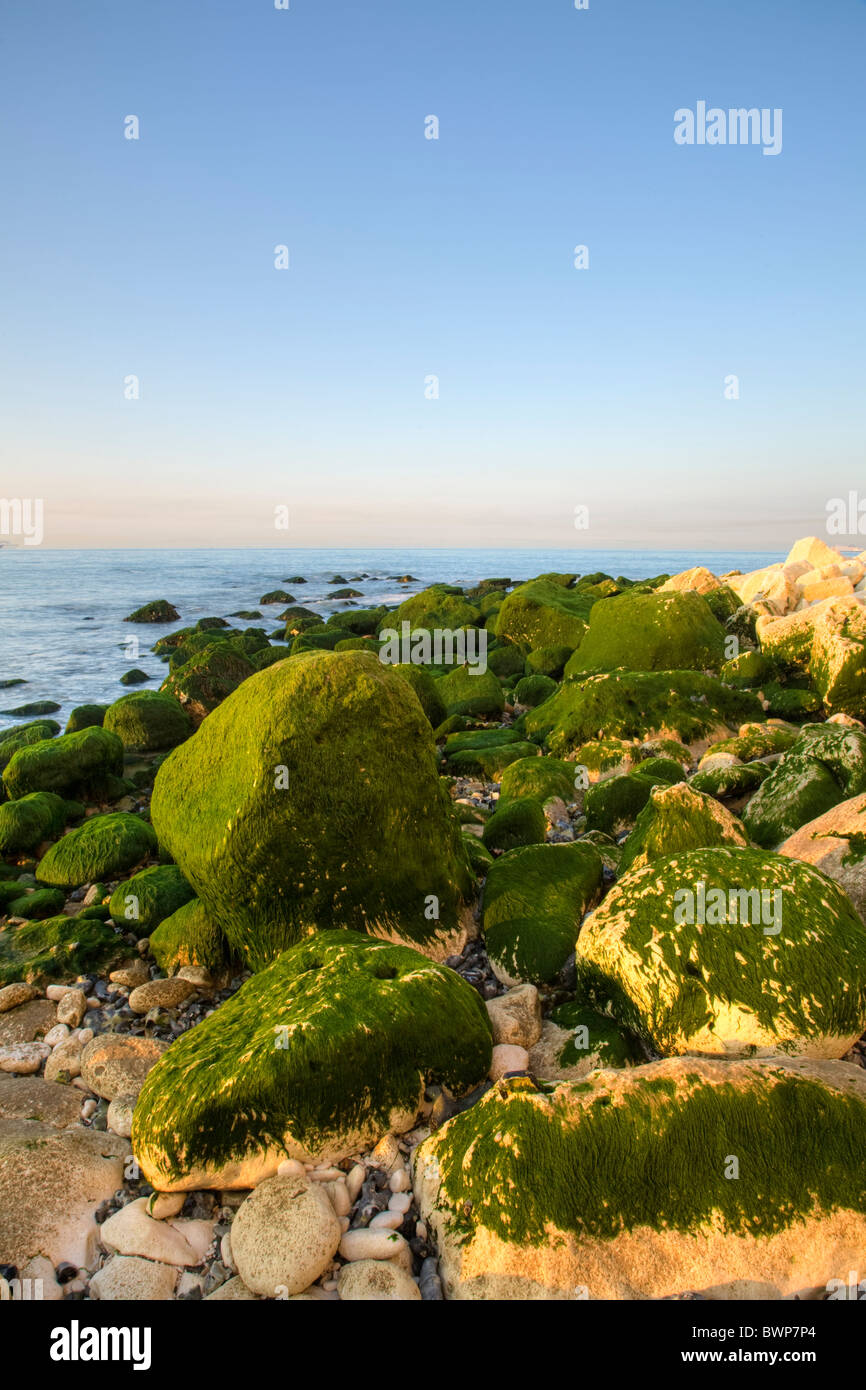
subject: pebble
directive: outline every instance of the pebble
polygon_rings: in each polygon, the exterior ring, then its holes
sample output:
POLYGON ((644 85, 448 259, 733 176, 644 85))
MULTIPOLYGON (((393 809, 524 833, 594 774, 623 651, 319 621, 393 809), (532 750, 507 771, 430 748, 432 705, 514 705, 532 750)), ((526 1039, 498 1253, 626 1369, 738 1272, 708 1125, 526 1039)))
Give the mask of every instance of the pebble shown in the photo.
POLYGON ((389 1211, 405 1214, 411 1206, 412 1202, 412 1194, 407 1192, 405 1193, 396 1193, 391 1196, 386 1204, 389 1211))
POLYGON ((397 1230, 402 1226, 404 1218, 403 1213, 392 1211, 384 1211, 376 1214, 371 1220, 367 1229, 372 1230, 384 1229, 397 1230))
POLYGON ((70 989, 70 985, 49 985, 45 988, 45 994, 46 998, 56 1003, 59 1002, 70 989))
POLYGON ((47 1031, 44 1037, 44 1042, 53 1049, 70 1037, 70 1029, 68 1025, 64 1023, 59 1023, 47 1031))
POLYGON ((164 1301, 172 1298, 177 1278, 177 1269, 171 1265, 134 1256, 122 1256, 118 1255, 107 1262, 91 1279, 89 1287, 90 1297, 105 1301, 164 1301))
POLYGON ((341 1301, 419 1301, 422 1296, 418 1285, 409 1274, 388 1260, 361 1260, 344 1267, 340 1272, 338 1284, 341 1301))
POLYGON ((179 1214, 184 1206, 187 1194, 183 1192, 175 1193, 164 1193, 154 1192, 148 1200, 147 1213, 154 1219, 168 1219, 179 1214))
POLYGON ((407 1244, 403 1237, 395 1231, 373 1229, 350 1229, 343 1236, 339 1246, 339 1254, 348 1262, 363 1260, 388 1260, 395 1257, 403 1250, 408 1250, 407 1244))
POLYGON ((139 1256, 182 1267, 199 1265, 200 1258, 181 1232, 166 1222, 155 1220, 146 1212, 148 1198, 139 1198, 127 1204, 104 1222, 100 1229, 100 1239, 105 1247, 122 1255, 139 1256))
POLYGON ((57 1004, 57 1021, 75 1029, 82 1023, 88 1002, 83 990, 74 988, 66 991, 57 1004))
POLYGON ((407 1191, 411 1187, 410 1179, 405 1167, 400 1166, 394 1170, 389 1180, 389 1186, 392 1193, 399 1193, 407 1191))
POLYGON ((277 1170, 277 1176, 282 1177, 295 1177, 304 1178, 306 1174, 306 1169, 304 1164, 297 1160, 293 1159, 287 1159, 280 1163, 277 1170))
POLYGON ((81 1112, 82 1119, 87 1120, 91 1118, 96 1112, 98 1108, 98 1102, 91 1098, 84 1101, 82 1105, 81 1112))
POLYGON ((0 1071, 25 1075, 31 1075, 39 1071, 42 1064, 51 1053, 51 1048, 42 1042, 27 1042, 0 1046, 0 1071))
POLYGON ((328 1196, 321 1185, 301 1178, 276 1176, 263 1180, 240 1206, 232 1226, 231 1249, 237 1272, 250 1290, 274 1299, 281 1288, 289 1295, 302 1293, 330 1267, 340 1241, 341 1227, 328 1196))
POLYGON ((0 1014, 29 1001, 39 997, 40 992, 35 986, 22 982, 14 982, 0 989, 0 1014))
POLYGON ((515 1045, 529 1049, 540 1039, 542 1030, 542 1006, 537 988, 531 984, 523 984, 510 989, 506 993, 488 1001, 486 1005, 492 1026, 494 1043, 515 1045))
POLYGON ((346 1177, 346 1183, 350 1198, 353 1203, 356 1201, 363 1185, 366 1175, 366 1167, 362 1164, 358 1163, 353 1166, 346 1177))
POLYGON ((527 1070, 529 1065, 529 1053, 525 1048, 509 1044, 498 1044, 493 1047, 491 1064, 488 1074, 492 1081, 497 1081, 508 1072, 523 1072, 527 1070))
POLYGON ((133 1094, 124 1094, 113 1099, 109 1104, 106 1117, 107 1126, 113 1133, 126 1138, 131 1137, 133 1115, 137 1097, 133 1094))
POLYGON ((154 980, 134 988, 129 996, 128 1005, 135 1013, 145 1014, 154 1008, 176 1008, 195 992, 192 983, 177 976, 169 979, 154 980))
POLYGON ((119 968, 109 974, 110 982, 132 989, 149 981, 149 970, 143 959, 139 958, 127 962, 119 968))

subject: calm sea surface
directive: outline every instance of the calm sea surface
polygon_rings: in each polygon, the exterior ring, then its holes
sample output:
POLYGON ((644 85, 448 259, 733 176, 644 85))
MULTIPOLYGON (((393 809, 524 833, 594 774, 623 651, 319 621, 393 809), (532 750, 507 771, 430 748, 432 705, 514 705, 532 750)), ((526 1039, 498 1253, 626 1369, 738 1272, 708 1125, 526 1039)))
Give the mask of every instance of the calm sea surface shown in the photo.
MULTIPOLYGON (((325 596, 345 580, 364 595, 355 605, 396 604, 411 593, 438 581, 466 586, 488 576, 523 580, 548 571, 591 573, 597 570, 636 579, 704 564, 718 574, 733 569, 749 570, 785 557, 776 553, 540 550, 370 550, 276 549, 81 551, 20 547, 0 549, 0 680, 23 678, 27 684, 0 691, 0 707, 4 710, 37 700, 55 700, 62 708, 53 718, 64 724, 72 707, 84 703, 109 703, 127 691, 118 681, 125 670, 136 665, 153 677, 144 688, 157 689, 168 670, 149 650, 158 636, 207 616, 225 617, 240 609, 260 610, 261 621, 231 620, 234 627, 261 626, 270 634, 284 605, 262 606, 258 601, 269 589, 284 588, 300 603, 326 615, 348 606, 325 596), (150 599, 167 598, 181 614, 181 622, 162 626, 125 624, 124 616, 150 599), (128 653, 128 637, 137 636, 141 647, 137 659, 128 653), (409 573, 416 581, 404 587, 395 580, 409 573), (296 587, 286 582, 296 574, 308 580, 296 587)), ((20 721, 0 713, 0 728, 20 721)))

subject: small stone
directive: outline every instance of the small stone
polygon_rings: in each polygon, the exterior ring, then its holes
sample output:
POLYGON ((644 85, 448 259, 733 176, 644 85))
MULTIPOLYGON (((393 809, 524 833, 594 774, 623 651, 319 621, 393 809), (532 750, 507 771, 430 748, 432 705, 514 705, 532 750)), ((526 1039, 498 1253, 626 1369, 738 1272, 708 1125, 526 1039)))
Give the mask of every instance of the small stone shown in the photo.
POLYGON ((114 1133, 126 1138, 131 1137, 133 1115, 137 1096, 128 1093, 114 1098, 109 1104, 107 1114, 107 1127, 114 1133))
POLYGON ((293 1177, 304 1178, 306 1175, 306 1169, 303 1163, 294 1159, 286 1159, 280 1163, 277 1169, 277 1177, 293 1177))
POLYGON ((234 1276, 221 1285, 212 1292, 206 1295, 206 1301, 217 1300, 225 1301, 252 1300, 257 1300, 257 1296, 246 1286, 241 1278, 234 1276))
POLYGON ((73 1033, 64 1041, 55 1046, 46 1062, 44 1076, 46 1081, 71 1081, 79 1077, 81 1068, 81 1054, 83 1046, 80 1035, 73 1033))
POLYGON ((66 991, 57 1005, 57 1021, 76 1029, 81 1024, 89 1002, 83 991, 77 987, 66 991))
POLYGON ((59 1002, 70 989, 70 985, 55 985, 49 984, 45 990, 45 995, 47 999, 56 1003, 59 1002))
POLYGON ((39 997, 40 991, 33 985, 22 982, 14 982, 0 989, 0 1014, 20 1005, 39 997))
POLYGON ((0 1048, 0 1071, 25 1075, 31 1075, 37 1072, 46 1058, 50 1056, 51 1050, 44 1042, 27 1042, 26 1043, 8 1044, 0 1048))
POLYGON ((346 1179, 346 1183, 350 1198, 353 1204, 356 1201, 366 1177, 366 1167, 362 1164, 355 1164, 349 1172, 346 1179))
POLYGON ((254 1292, 275 1298, 279 1289, 291 1295, 303 1292, 329 1268, 340 1241, 340 1225, 327 1194, 320 1185, 300 1178, 275 1176, 262 1181, 239 1209, 232 1227, 232 1253, 238 1272, 246 1285, 254 1292))
POLYGON ((492 1081, 497 1081, 508 1072, 523 1072, 527 1070, 529 1065, 529 1055, 526 1049, 519 1046, 507 1044, 496 1044, 492 1051, 492 1059, 488 1075, 492 1081))
POLYGON ((410 1179, 405 1167, 395 1168, 389 1180, 389 1184, 390 1190, 394 1193, 398 1193, 407 1191, 411 1185, 410 1179))
POLYGON ((160 1220, 169 1219, 179 1214, 184 1205, 186 1198, 186 1192, 170 1193, 154 1192, 148 1200, 147 1212, 154 1219, 160 1220))
POLYGON ((129 1007, 136 1013, 145 1014, 153 1008, 163 1008, 168 1009, 177 1007, 195 992, 192 983, 179 977, 154 980, 133 989, 128 1000, 129 1007))
POLYGON ((23 1268, 20 1276, 23 1281, 31 1281, 30 1286, 38 1296, 41 1301, 61 1301, 64 1297, 64 1291, 56 1276, 53 1264, 46 1257, 39 1255, 30 1260, 23 1268))
POLYGON ((140 957, 125 962, 116 970, 109 973, 109 982, 133 989, 149 981, 149 971, 145 962, 140 957))
POLYGON ((177 1278, 177 1269, 171 1265, 134 1256, 117 1255, 103 1266, 90 1281, 90 1297, 105 1301, 164 1301, 172 1298, 177 1278))
POLYGON ((89 1098, 83 1102, 81 1109, 81 1115, 82 1119, 87 1120, 91 1118, 96 1112, 98 1108, 98 1103, 94 1098, 89 1098))
POLYGON ((121 1095, 138 1093, 147 1074, 166 1049, 166 1044, 153 1039, 122 1034, 106 1034, 95 1038, 85 1046, 81 1055, 81 1076, 94 1093, 109 1100, 121 1095))
POLYGON ((163 1221, 155 1220, 146 1213, 148 1198, 140 1198, 129 1203, 103 1223, 100 1232, 101 1241, 106 1248, 122 1255, 140 1256, 179 1266, 196 1266, 201 1260, 182 1234, 174 1227, 163 1221))
POLYGON ((375 1215, 370 1221, 367 1229, 372 1230, 384 1229, 389 1230, 397 1230, 402 1226, 404 1218, 404 1214, 399 1212, 387 1210, 375 1215))
POLYGON ((69 1038, 70 1034, 70 1029, 68 1025, 64 1023, 58 1023, 45 1034, 44 1042, 52 1048, 52 1049, 69 1038))
POLYGON ((389 1173, 397 1163, 402 1161, 398 1142, 395 1136, 391 1134, 387 1134, 379 1141, 369 1155, 369 1162, 370 1166, 383 1169, 389 1173))
POLYGON ((540 1039, 542 1030, 542 1010, 540 997, 537 988, 531 984, 522 984, 495 998, 488 1000, 486 1004, 492 1027, 494 1043, 515 1045, 529 1049, 540 1039))
POLYGON ((180 968, 177 973, 177 978, 188 981, 196 989, 209 990, 214 988, 214 981, 212 975, 205 967, 196 965, 188 965, 180 968))
POLYGON ((393 1195, 388 1199, 387 1208, 390 1211, 405 1214, 411 1206, 412 1202, 412 1197, 411 1193, 398 1193, 393 1195))
POLYGON ((342 1301, 421 1301, 421 1293, 417 1284, 410 1275, 388 1260, 371 1260, 352 1262, 341 1270, 338 1281, 339 1293, 342 1301))
POLYGON ((388 1260, 394 1258, 403 1249, 409 1249, 404 1238, 395 1231, 383 1230, 372 1230, 368 1228, 349 1230, 343 1236, 339 1246, 339 1252, 343 1259, 349 1262, 364 1260, 388 1260))

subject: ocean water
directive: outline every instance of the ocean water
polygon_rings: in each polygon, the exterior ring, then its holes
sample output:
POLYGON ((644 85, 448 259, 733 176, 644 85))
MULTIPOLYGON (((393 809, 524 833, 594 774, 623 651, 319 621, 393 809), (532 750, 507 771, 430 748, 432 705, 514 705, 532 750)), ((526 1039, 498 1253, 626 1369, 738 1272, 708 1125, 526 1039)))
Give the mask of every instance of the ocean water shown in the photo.
MULTIPOLYGON (((468 586, 488 576, 523 580, 548 571, 590 573, 598 570, 635 579, 705 564, 717 574, 736 569, 745 571, 783 559, 782 553, 483 549, 395 550, 281 549, 165 550, 47 550, 22 546, 0 549, 0 680, 20 678, 28 683, 0 691, 0 708, 5 710, 38 700, 53 700, 62 706, 53 717, 64 725, 73 706, 85 703, 109 703, 129 690, 118 682, 124 671, 135 665, 151 675, 149 682, 130 689, 157 689, 168 670, 149 650, 159 636, 208 616, 225 617, 240 609, 260 610, 261 621, 230 620, 233 627, 262 626, 269 634, 278 627, 277 617, 285 605, 261 606, 258 599, 270 589, 285 588, 298 602, 327 616, 350 605, 326 598, 339 574, 364 595, 354 606, 393 605, 435 581, 468 586), (165 597, 181 614, 180 622, 164 625, 127 624, 124 616, 147 601, 165 597), (294 588, 285 581, 296 574, 308 581, 294 588), (129 637, 139 640, 138 656, 129 653, 129 637), (396 581, 408 573, 414 581, 404 586, 396 581)), ((0 713, 0 727, 12 727, 21 720, 0 713)))

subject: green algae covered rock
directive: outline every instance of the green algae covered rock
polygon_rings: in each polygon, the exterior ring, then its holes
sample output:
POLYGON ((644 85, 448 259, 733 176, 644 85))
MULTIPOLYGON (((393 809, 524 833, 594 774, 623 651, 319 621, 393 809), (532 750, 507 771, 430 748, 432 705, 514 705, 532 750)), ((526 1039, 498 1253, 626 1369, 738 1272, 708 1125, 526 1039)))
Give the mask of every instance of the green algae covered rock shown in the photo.
POLYGON ((689 784, 696 792, 706 793, 721 800, 747 796, 755 792, 769 776, 772 770, 769 764, 760 762, 735 764, 700 771, 691 778, 689 784))
POLYGON ((61 915, 20 926, 0 927, 0 985, 20 981, 41 985, 49 981, 74 982, 78 976, 91 970, 102 970, 128 950, 119 934, 111 927, 95 919, 72 918, 61 915))
POLYGON ((750 688, 758 687, 765 682, 775 680, 779 673, 777 663, 763 653, 752 650, 742 652, 737 656, 725 662, 720 670, 720 678, 727 683, 750 688))
POLYGON ((437 728, 448 717, 445 702, 440 691, 440 685, 429 672, 421 667, 408 663, 392 664, 391 669, 413 689, 429 722, 433 728, 437 728))
POLYGON ((485 877, 490 867, 494 862, 494 858, 477 836, 469 834, 464 834, 465 850, 471 869, 478 878, 485 877))
POLYGON ((138 623, 166 623, 179 620, 180 615, 174 607, 164 599, 151 601, 139 608, 125 618, 124 621, 138 623))
POLYGON ((323 926, 344 926, 413 941, 423 949, 451 954, 455 935, 465 940, 464 905, 473 887, 460 835, 437 771, 437 754, 430 727, 417 699, 404 680, 370 654, 318 652, 293 657, 252 676, 207 718, 192 738, 168 755, 157 773, 150 809, 157 835, 241 960, 258 969, 289 945, 323 926))
POLYGON ((554 646, 536 648, 527 654, 525 666, 527 676, 542 675, 557 682, 562 678, 565 666, 573 652, 574 648, 569 646, 558 645, 554 646))
POLYGON ((37 889, 10 902, 6 909, 7 916, 34 920, 48 919, 62 912, 65 904, 65 894, 58 889, 50 888, 48 889, 37 889))
POLYGON ((447 759, 453 758, 456 754, 466 751, 486 750, 521 743, 520 735, 512 728, 475 728, 457 730, 446 734, 444 752, 447 759))
POLYGON ((791 756, 802 755, 820 760, 831 772, 848 798, 866 791, 866 732, 860 728, 831 723, 804 725, 789 750, 791 756))
POLYGON ((66 733, 76 732, 88 727, 102 727, 108 706, 95 704, 85 704, 74 708, 71 712, 65 728, 66 733))
POLYGON ((709 758, 716 753, 729 753, 744 761, 749 761, 776 753, 786 752, 794 743, 799 735, 796 727, 782 723, 758 722, 743 725, 736 736, 717 741, 708 747, 704 757, 709 758))
POLYGON ((17 800, 0 804, 0 855, 35 849, 43 841, 54 838, 59 835, 72 815, 82 810, 52 792, 35 792, 26 795, 17 800))
POLYGON ((459 592, 446 585, 434 585, 408 598, 396 608, 386 613, 384 625, 400 633, 402 622, 409 622, 411 629, 440 630, 455 630, 463 627, 478 625, 481 616, 478 607, 469 601, 459 592))
POLYGON ((501 685, 492 671, 469 667, 464 665, 456 668, 437 681, 437 690, 444 705, 448 716, 459 715, 487 718, 500 718, 504 708, 504 698, 501 685))
POLYGON ((533 797, 525 797, 520 799, 510 800, 506 805, 495 811, 485 824, 481 840, 489 851, 508 851, 517 847, 543 843, 546 837, 547 823, 541 803, 533 797))
POLYGON ((815 625, 810 657, 810 676, 828 711, 845 713, 861 719, 866 715, 866 609, 861 605, 847 603, 829 605, 815 625))
POLYGON ((866 921, 866 793, 841 802, 821 816, 803 826, 778 847, 778 854, 811 863, 840 885, 862 918, 866 921))
POLYGON ((587 829, 600 831, 615 837, 632 827, 648 801, 657 780, 636 771, 600 781, 588 788, 584 800, 587 829))
POLYGON ((469 1090, 486 1076, 491 1061, 492 1031, 484 1001, 456 973, 405 947, 375 941, 360 932, 325 931, 285 952, 241 987, 219 1010, 176 1041, 148 1075, 135 1110, 132 1147, 148 1180, 161 1191, 208 1187, 247 1187, 273 1172, 285 1157, 332 1162, 367 1148, 385 1133, 403 1133, 413 1125, 427 1084, 436 1083, 456 1095, 469 1090))
POLYGON ((542 674, 531 674, 524 677, 518 681, 514 691, 514 696, 517 703, 521 705, 533 708, 542 703, 555 693, 558 684, 552 679, 542 674))
POLYGON ((161 865, 141 871, 118 885, 109 902, 110 915, 116 924, 141 936, 149 935, 158 924, 194 898, 194 893, 178 868, 173 865, 161 865))
POLYGON ((639 671, 718 670, 725 658, 725 633, 702 596, 693 592, 667 592, 652 594, 627 593, 598 601, 592 609, 587 633, 565 668, 565 677, 626 667, 639 671))
POLYGON ((54 886, 73 888, 102 879, 113 878, 127 871, 146 857, 157 852, 157 838, 151 826, 139 816, 124 811, 90 817, 78 828, 71 831, 55 843, 39 862, 36 872, 37 879, 42 883, 54 886))
POLYGON ((567 803, 575 798, 575 764, 550 757, 528 756, 511 763, 502 774, 500 796, 498 806, 499 810, 508 802, 527 797, 534 798, 543 804, 551 798, 556 797, 567 803))
POLYGON ((590 613, 597 596, 590 592, 569 589, 553 579, 541 577, 518 586, 505 599, 496 618, 496 635, 527 646, 532 650, 540 648, 565 647, 576 648, 585 634, 590 613))
POLYGON ((483 928, 488 955, 497 977, 507 984, 553 982, 573 951, 581 919, 602 889, 602 858, 596 847, 587 841, 566 844, 539 844, 515 849, 499 858, 489 870, 484 895, 483 928))
POLYGON ((118 736, 127 750, 140 752, 161 751, 173 748, 190 736, 193 728, 189 715, 175 698, 155 691, 142 691, 123 696, 113 703, 105 713, 104 727, 118 736))
POLYGON ((115 734, 103 728, 91 727, 77 732, 38 742, 28 747, 19 748, 5 768, 3 781, 10 798, 17 798, 34 791, 50 791, 64 797, 96 790, 111 776, 119 777, 123 770, 123 744, 115 734))
POLYGON ((488 669, 501 680, 507 681, 509 678, 522 677, 525 669, 525 656, 522 648, 509 642, 505 642, 489 649, 487 659, 488 669))
POLYGON ((200 900, 193 898, 159 922, 149 938, 150 952, 165 975, 172 975, 184 966, 199 966, 205 968, 215 977, 219 977, 229 964, 225 938, 221 932, 208 917, 200 900))
POLYGON ((188 661, 171 672, 160 688, 160 692, 174 697, 189 715, 196 727, 230 694, 255 671, 248 656, 238 651, 228 641, 212 642, 188 661))
POLYGON ((578 1080, 600 1067, 626 1067, 644 1059, 636 1043, 607 1015, 601 1014, 577 1001, 571 1001, 555 1007, 543 1025, 541 1036, 530 1050, 529 1071, 533 1077, 546 1080, 578 1080))
POLYGON ((446 1297, 465 1300, 586 1299, 597 1300, 662 1299, 693 1291, 712 1299, 824 1297, 832 1279, 845 1282, 866 1242, 866 1185, 860 1158, 866 1145, 866 1073, 845 1063, 779 1059, 771 1063, 706 1060, 688 1057, 632 1068, 599 1070, 584 1081, 539 1088, 528 1078, 509 1078, 494 1085, 478 1104, 452 1118, 421 1144, 415 1155, 415 1191, 421 1214, 436 1242, 446 1297))
POLYGON ((866 1027, 866 928, 842 890, 809 865, 752 849, 723 847, 696 850, 653 861, 624 875, 584 924, 577 942, 576 964, 580 997, 606 1011, 663 1055, 691 1052, 732 1056, 783 1052, 822 1057, 843 1057, 866 1027))
POLYGON ((789 753, 772 771, 750 801, 743 815, 744 823, 752 839, 762 846, 773 848, 806 823, 822 815, 844 799, 845 794, 831 772, 822 761, 805 755, 789 753))
POLYGON ((645 739, 657 734, 691 744, 723 729, 763 717, 763 709, 753 692, 728 687, 714 677, 688 671, 648 672, 617 671, 588 677, 581 681, 566 679, 553 697, 525 716, 527 734, 544 736, 549 751, 561 757, 593 739, 645 739))
POLYGON ((657 859, 691 850, 720 845, 748 847, 749 839, 741 822, 712 797, 694 789, 692 785, 680 784, 654 788, 648 801, 638 816, 625 844, 619 867, 620 876, 657 859))
MULTIPOLYGON (((0 773, 4 770, 18 750, 53 738, 60 732, 60 725, 54 720, 38 720, 27 724, 0 731, 0 773)), ((0 788, 0 799, 2 799, 2 788, 0 788)))
POLYGON ((446 757, 446 766, 449 772, 455 775, 472 777, 479 776, 489 780, 497 780, 506 768, 518 760, 538 760, 539 751, 534 744, 527 742, 517 742, 490 747, 468 748, 446 757))

